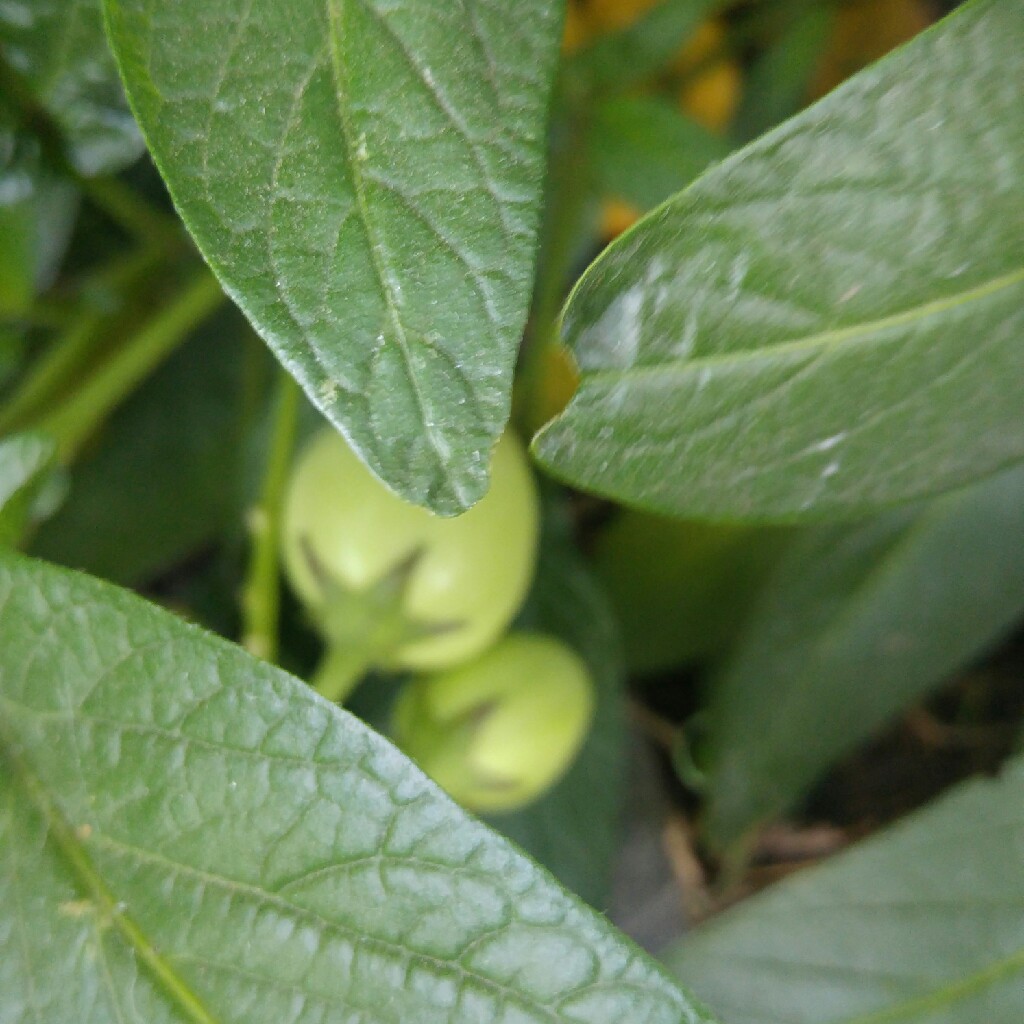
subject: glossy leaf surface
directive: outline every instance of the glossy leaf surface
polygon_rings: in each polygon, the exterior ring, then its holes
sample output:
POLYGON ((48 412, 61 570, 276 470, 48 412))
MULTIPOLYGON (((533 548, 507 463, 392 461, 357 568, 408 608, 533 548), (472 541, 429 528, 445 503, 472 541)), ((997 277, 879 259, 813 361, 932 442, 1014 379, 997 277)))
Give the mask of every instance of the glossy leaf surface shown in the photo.
POLYGON ((1024 74, 1024 6, 999 0, 977 0, 767 136, 725 161, 619 239, 583 276, 565 310, 564 331, 582 370, 582 385, 566 411, 538 434, 534 450, 556 474, 579 486, 662 513, 736 520, 845 516, 960 486, 1024 457, 1024 345, 1024 203, 1024 110, 1018 86, 1024 74))
POLYGON ((815 870, 810 870, 746 902, 697 930, 666 957, 673 970, 731 1024, 1018 1024, 1024 1013, 1024 762, 1019 758, 998 779, 972 781, 905 822, 815 870))
POLYGON ((0 555, 0 981, 0 1018, 78 1024, 104 1021, 275 1024, 298 1022, 557 1024, 561 1022, 669 1024, 705 1020, 654 964, 502 839, 460 811, 384 740, 289 676, 107 584, 11 555, 0 555))
POLYGON ((485 492, 489 454, 508 417, 512 369, 528 307, 543 168, 546 114, 562 12, 552 0, 392 3, 385 0, 275 2, 271 0, 106 0, 109 29, 135 112, 179 210, 221 282, 309 395, 380 477, 400 495, 449 515, 469 507, 485 492))
POLYGON ((817 527, 794 544, 764 587, 731 654, 711 689, 706 741, 709 766, 706 825, 715 841, 728 844, 762 819, 789 808, 826 768, 889 721, 893 716, 983 652, 1024 615, 1024 470, 1018 468, 924 506, 891 513, 855 526, 817 527))

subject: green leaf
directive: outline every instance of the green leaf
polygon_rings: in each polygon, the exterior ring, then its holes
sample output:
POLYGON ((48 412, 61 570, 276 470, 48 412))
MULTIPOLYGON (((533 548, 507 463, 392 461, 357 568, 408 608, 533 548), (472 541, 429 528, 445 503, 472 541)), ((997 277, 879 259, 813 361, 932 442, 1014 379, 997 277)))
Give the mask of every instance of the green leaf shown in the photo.
POLYGON ((596 692, 595 716, 586 742, 568 773, 546 795, 517 814, 495 816, 491 823, 549 869, 566 887, 600 910, 608 908, 613 867, 620 848, 620 830, 625 792, 625 757, 626 721, 624 669, 616 622, 603 592, 573 545, 561 510, 550 504, 547 513, 536 581, 518 625, 554 635, 568 643, 585 659, 594 680, 596 692))
POLYGON ((24 433, 0 439, 0 546, 14 544, 19 540, 32 515, 33 505, 45 476, 54 463, 55 445, 49 438, 38 434, 24 433))
POLYGON ((822 52, 834 28, 836 9, 830 4, 811 4, 790 13, 777 39, 760 54, 751 66, 736 119, 735 134, 744 141, 760 135, 797 111, 805 98, 822 52))
POLYGON ((105 583, 13 556, 0 556, 0 999, 0 1019, 76 1024, 95 1021, 279 1024, 283 1021, 450 1024, 474 1021, 673 1024, 706 1019, 644 955, 499 837, 460 811, 384 740, 293 678, 105 583))
POLYGON ((1024 763, 1017 759, 998 780, 972 781, 902 824, 829 862, 747 901, 697 930, 666 957, 672 970, 731 1024, 1019 1024, 1024 1015, 1024 763))
POLYGON ((730 149, 727 143, 688 118, 674 105, 661 98, 650 96, 630 96, 607 101, 596 108, 589 139, 593 172, 603 193, 623 198, 646 212, 688 184, 711 164, 725 157, 730 149))
POLYGON ((767 136, 731 157, 620 238, 583 276, 565 310, 564 331, 582 370, 582 385, 567 410, 537 435, 534 449, 553 472, 573 484, 665 514, 740 520, 844 516, 954 488, 1024 458, 1024 344, 1024 203, 1024 110, 1018 85, 1024 76, 1024 6, 999 0, 977 0, 767 136))
POLYGON ((660 0, 657 4, 622 31, 600 38, 573 57, 568 64, 567 71, 570 91, 586 90, 601 93, 618 93, 656 74, 676 55, 700 23, 720 5, 723 0, 660 0))
POLYGON ((237 312, 230 309, 209 322, 114 414, 96 441, 71 469, 71 488, 65 505, 38 533, 32 550, 45 558, 125 584, 138 584, 169 568, 216 537, 219 532, 241 520, 247 429, 252 428, 252 375, 261 369, 261 347, 237 312))
POLYGON ((108 27, 136 114, 180 212, 224 286, 307 393, 387 485, 406 498, 450 515, 470 507, 486 489, 489 455, 508 418, 512 369, 528 307, 543 168, 546 111, 557 53, 560 12, 553 0, 392 3, 381 0, 308 0, 284 5, 273 0, 106 0, 108 27))
POLYGON ((607 590, 622 632, 628 667, 633 672, 643 674, 664 671, 721 654, 733 638, 750 609, 760 583, 776 563, 792 533, 787 529, 734 527, 666 518, 624 509, 596 538, 593 551, 595 571, 607 590))
POLYGON ((705 826, 716 844, 728 844, 763 819, 788 808, 826 768, 927 691, 984 651, 1024 615, 1024 469, 1019 468, 920 508, 891 513, 855 526, 817 527, 795 542, 765 586, 731 655, 712 686, 707 721, 708 788, 705 826))
MULTIPOLYGON (((40 106, 59 128, 69 157, 77 170, 85 176, 114 172, 137 158, 143 150, 142 138, 129 111, 103 29, 100 0, 6 0, 0 7, 0 60, 26 86, 32 101, 40 106)), ((18 184, 0 170, 0 186, 3 190, 18 184)), ((25 120, 25 111, 19 111, 18 120, 25 120)), ((3 106, 14 97, 5 95, 3 106)), ((5 94, 11 85, 5 81, 5 94)))

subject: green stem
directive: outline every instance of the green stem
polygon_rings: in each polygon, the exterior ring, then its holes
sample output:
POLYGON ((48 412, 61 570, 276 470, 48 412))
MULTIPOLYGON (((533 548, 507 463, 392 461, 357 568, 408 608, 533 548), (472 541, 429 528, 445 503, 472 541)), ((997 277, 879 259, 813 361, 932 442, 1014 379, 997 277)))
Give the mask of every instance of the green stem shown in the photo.
POLYGON ((139 194, 114 177, 87 178, 76 172, 73 176, 75 183, 91 202, 126 232, 166 251, 171 251, 184 245, 185 237, 179 223, 143 199, 139 194))
POLYGON ((299 389, 289 374, 280 370, 272 433, 261 495, 258 503, 249 513, 248 524, 251 540, 251 554, 242 590, 243 644, 251 653, 267 661, 276 662, 278 651, 278 628, 280 597, 279 560, 281 511, 296 437, 299 408, 299 389))
POLYGON ((204 272, 199 275, 121 346, 65 401, 34 425, 57 440, 59 456, 69 462, 81 445, 104 418, 224 299, 219 283, 211 273, 204 272))
POLYGON ((96 294, 112 293, 116 305, 123 305, 124 293, 134 287, 158 265, 159 257, 155 250, 147 249, 133 254, 128 260, 122 257, 83 282, 78 315, 49 346, 46 352, 33 366, 0 412, 0 434, 18 429, 35 419, 42 419, 62 400, 65 392, 74 389, 88 373, 89 364, 95 354, 109 343, 109 328, 111 324, 111 310, 95 300, 96 294))
POLYGON ((365 652, 354 647, 337 645, 328 648, 311 681, 311 685, 324 697, 333 702, 342 703, 348 698, 365 676, 371 665, 371 661, 365 652))

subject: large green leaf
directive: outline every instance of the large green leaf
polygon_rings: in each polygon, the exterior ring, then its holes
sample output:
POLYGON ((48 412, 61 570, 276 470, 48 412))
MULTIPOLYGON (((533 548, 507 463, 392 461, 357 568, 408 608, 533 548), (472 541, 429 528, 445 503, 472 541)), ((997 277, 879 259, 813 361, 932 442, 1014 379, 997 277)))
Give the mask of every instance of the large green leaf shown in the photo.
POLYGON ((23 433, 0 439, 0 546, 18 542, 31 517, 33 504, 47 473, 52 467, 55 455, 55 444, 47 437, 31 433, 23 433))
MULTIPOLYGON (((113 172, 138 157, 143 150, 142 139, 127 106, 103 30, 100 0, 5 0, 0 6, 0 58, 26 86, 33 100, 49 115, 61 132, 70 159, 81 174, 88 175, 113 172)), ((6 189, 17 183, 7 177, 8 165, 0 173, 0 186, 6 189)), ((21 180, 19 192, 30 186, 28 180, 21 180)), ((25 111, 17 111, 17 120, 24 120, 25 111)))
POLYGON ((789 807, 826 768, 914 700, 982 652, 1024 615, 1024 469, 1018 468, 924 506, 888 514, 852 527, 817 527, 793 545, 765 586, 733 651, 712 688, 707 720, 708 796, 706 823, 710 835, 721 844, 735 839, 758 821, 789 807))
POLYGON ((1024 1017, 1024 761, 1018 760, 997 781, 973 781, 908 821, 831 862, 753 898, 696 931, 667 956, 672 969, 731 1024, 1018 1024, 1024 1017))
POLYGON ((1024 176, 1024 4, 978 0, 767 136, 725 161, 622 237, 586 273, 568 303, 563 328, 581 366, 583 382, 572 403, 534 441, 539 456, 554 472, 575 484, 657 511, 700 518, 765 519, 849 514, 956 487, 1024 457, 1024 264, 1024 205, 1019 184, 1024 176))
POLYGON ((111 1021, 172 1022, 435 1024, 478 1021, 670 1024, 706 1019, 645 956, 502 839, 460 811, 384 740, 291 677, 107 584, 19 557, 0 556, 0 1019, 76 1024, 111 1021))
POLYGON ((109 30, 135 112, 180 212, 223 284, 306 391, 386 484, 405 497, 448 515, 469 507, 486 489, 489 454, 508 417, 512 369, 528 307, 543 167, 546 114, 562 13, 554 0, 424 0, 413 5, 371 0, 220 0, 106 0, 109 30))

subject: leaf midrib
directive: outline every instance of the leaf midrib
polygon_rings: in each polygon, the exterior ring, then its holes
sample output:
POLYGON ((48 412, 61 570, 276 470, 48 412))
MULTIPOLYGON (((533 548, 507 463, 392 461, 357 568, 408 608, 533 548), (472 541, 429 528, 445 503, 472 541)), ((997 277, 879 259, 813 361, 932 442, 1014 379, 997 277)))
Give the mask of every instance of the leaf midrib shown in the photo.
MULTIPOLYGON (((108 835, 95 833, 92 840, 99 846, 142 863, 160 865, 172 874, 200 880, 208 886, 221 888, 236 896, 245 895, 255 898, 262 904, 272 904, 285 912, 353 942, 358 941, 374 945, 383 952, 432 966, 441 974, 452 975, 538 1015, 555 1024, 563 1019, 557 1011, 533 999, 527 994, 471 969, 460 962, 417 951, 377 936, 367 935, 350 926, 324 917, 314 910, 295 903, 280 894, 167 858, 159 852, 136 846, 108 835)), ((96 902, 104 916, 112 921, 176 998, 180 993, 206 1016, 191 1014, 192 1024, 219 1024, 160 955, 138 926, 119 909, 123 904, 109 891, 70 825, 46 794, 44 788, 14 752, 15 748, 0 720, 0 760, 7 759, 13 766, 25 789, 52 829, 59 848, 71 866, 74 876, 96 902), (160 966, 144 954, 147 948, 160 966)), ((0 694, 0 701, 20 706, 0 694)), ((231 753, 250 753, 233 749, 231 753)), ((472 939, 473 945, 483 936, 472 939)))
POLYGON ((466 507, 466 497, 463 490, 445 469, 445 460, 426 409, 425 399, 413 369, 409 342, 404 324, 398 314, 398 308, 381 255, 382 243, 374 227, 365 193, 365 185, 358 155, 355 134, 349 113, 344 86, 347 76, 340 45, 342 36, 340 21, 345 0, 324 0, 328 27, 328 42, 337 112, 358 215, 366 235, 371 262, 386 305, 419 414, 421 426, 435 456, 436 463, 448 485, 453 487, 460 502, 466 507))
POLYGON ((58 850, 79 887, 96 906, 104 921, 110 923, 133 950, 171 1000, 193 1024, 220 1024, 203 1003, 161 954, 107 886, 93 865, 85 847, 61 811, 49 796, 43 784, 33 773, 20 755, 6 725, 0 720, 0 761, 4 761, 12 768, 12 774, 44 820, 58 850))
POLYGON ((877 319, 841 328, 834 329, 760 348, 744 349, 693 358, 675 359, 637 367, 583 370, 583 383, 609 378, 618 380, 664 374, 674 371, 687 373, 707 367, 726 366, 825 350, 850 342, 856 342, 893 328, 909 325, 952 310, 971 302, 980 301, 1024 282, 1024 267, 972 288, 877 319))

